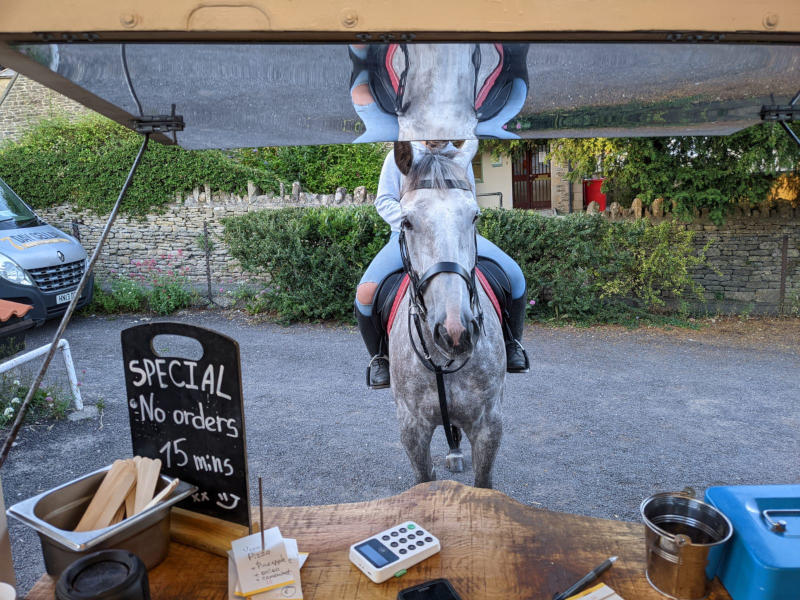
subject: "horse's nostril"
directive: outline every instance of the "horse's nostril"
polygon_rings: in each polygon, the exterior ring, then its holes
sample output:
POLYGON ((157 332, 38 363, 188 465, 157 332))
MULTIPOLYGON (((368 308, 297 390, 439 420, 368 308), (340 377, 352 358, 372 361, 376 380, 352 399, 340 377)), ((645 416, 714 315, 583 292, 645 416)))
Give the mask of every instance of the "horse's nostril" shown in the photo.
POLYGON ((434 339, 438 345, 444 348, 452 347, 452 340, 449 335, 445 327, 442 324, 438 323, 435 326, 434 335, 434 339))
POLYGON ((480 325, 477 319, 473 319, 471 322, 472 338, 473 341, 477 341, 480 335, 481 330, 480 325))

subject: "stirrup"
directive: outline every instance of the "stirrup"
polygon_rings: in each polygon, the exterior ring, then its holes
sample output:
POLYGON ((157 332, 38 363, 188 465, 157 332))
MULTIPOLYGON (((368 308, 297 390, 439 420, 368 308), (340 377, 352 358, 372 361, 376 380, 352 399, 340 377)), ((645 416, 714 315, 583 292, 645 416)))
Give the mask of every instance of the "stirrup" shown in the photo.
POLYGON ((388 356, 379 354, 375 354, 370 360, 366 369, 366 383, 368 388, 373 389, 384 389, 390 387, 390 380, 388 371, 389 361, 388 356), (373 363, 378 360, 384 360, 387 368, 387 380, 385 384, 373 385, 372 383, 371 372, 373 365, 373 363))
POLYGON ((530 368, 530 363, 529 358, 525 349, 522 345, 517 339, 512 337, 507 345, 511 344, 515 344, 517 348, 521 351, 525 359, 525 363, 523 368, 516 368, 510 369, 507 362, 507 372, 512 373, 525 373, 529 372, 530 368))

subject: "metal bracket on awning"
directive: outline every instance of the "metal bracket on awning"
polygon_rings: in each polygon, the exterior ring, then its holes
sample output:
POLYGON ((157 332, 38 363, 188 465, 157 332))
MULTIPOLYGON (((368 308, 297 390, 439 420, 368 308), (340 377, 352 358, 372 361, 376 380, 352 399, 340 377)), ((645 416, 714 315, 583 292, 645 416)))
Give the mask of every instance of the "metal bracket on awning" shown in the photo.
POLYGON ((763 105, 760 112, 761 120, 767 122, 778 122, 799 147, 800 145, 800 138, 788 125, 789 122, 800 121, 800 105, 797 104, 800 99, 800 90, 787 105, 763 105))
POLYGON ((176 115, 176 105, 172 104, 171 115, 142 115, 140 118, 133 120, 133 129, 138 133, 143 135, 157 133, 172 133, 173 139, 177 144, 176 133, 184 130, 185 126, 183 115, 176 115))

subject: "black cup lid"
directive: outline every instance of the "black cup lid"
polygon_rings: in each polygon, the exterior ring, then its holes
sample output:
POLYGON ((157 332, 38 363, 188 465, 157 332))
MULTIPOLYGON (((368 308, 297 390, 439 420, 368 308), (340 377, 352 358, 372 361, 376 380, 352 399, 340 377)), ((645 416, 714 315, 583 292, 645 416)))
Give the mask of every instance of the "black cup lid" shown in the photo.
POLYGON ((56 600, 123 600, 149 600, 146 569, 140 558, 131 552, 123 550, 101 550, 80 559, 70 565, 62 574, 56 587, 56 600))

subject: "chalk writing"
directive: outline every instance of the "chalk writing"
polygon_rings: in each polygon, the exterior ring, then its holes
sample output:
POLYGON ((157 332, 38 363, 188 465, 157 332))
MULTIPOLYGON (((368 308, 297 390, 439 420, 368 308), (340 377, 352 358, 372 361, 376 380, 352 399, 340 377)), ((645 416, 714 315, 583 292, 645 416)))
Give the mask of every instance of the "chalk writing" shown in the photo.
POLYGON ((238 346, 234 340, 207 329, 176 323, 149 323, 122 331, 124 367, 134 454, 161 459, 165 473, 196 485, 200 491, 182 503, 181 507, 249 525, 247 470, 243 407, 238 346), (203 348, 202 357, 192 360, 176 356, 161 356, 154 351, 153 340, 157 335, 175 335, 196 339, 203 348))

